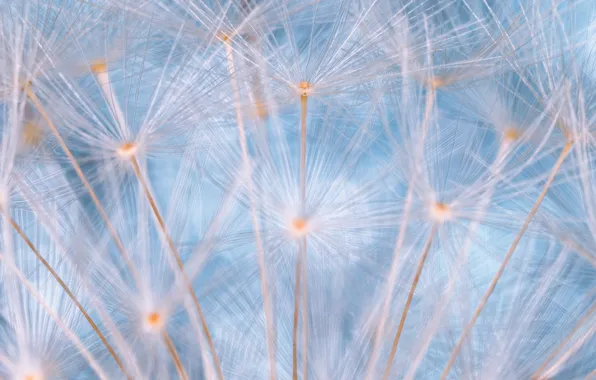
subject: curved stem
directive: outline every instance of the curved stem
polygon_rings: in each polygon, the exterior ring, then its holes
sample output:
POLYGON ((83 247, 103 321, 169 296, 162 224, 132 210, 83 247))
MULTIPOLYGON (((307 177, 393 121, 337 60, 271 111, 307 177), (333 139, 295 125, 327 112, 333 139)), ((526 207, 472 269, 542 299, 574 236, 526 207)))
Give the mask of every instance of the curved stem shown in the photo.
POLYGON ((467 336, 470 332, 489 298, 492 294, 506 267, 509 261, 516 249, 520 241, 540 206, 560 168, 571 149, 573 145, 573 141, 568 141, 564 147, 551 171, 542 191, 531 210, 527 216, 524 223, 510 247, 500 267, 491 282, 488 288, 476 309, 471 320, 466 326, 459 339, 441 376, 441 380, 445 380, 458 355, 467 336))
MULTIPOLYGON (((401 224, 399 228, 398 237, 394 248, 392 261, 387 280, 384 287, 385 296, 383 302, 381 314, 374 336, 374 341, 369 360, 367 371, 366 380, 371 380, 373 375, 378 353, 381 343, 381 337, 384 332, 395 285, 398 275, 399 264, 400 262, 399 257, 403 243, 405 239, 411 206, 413 201, 417 171, 418 159, 414 159, 414 165, 409 181, 401 224)), ((434 106, 436 89, 433 87, 429 87, 426 96, 424 117, 421 124, 420 147, 416 156, 419 157, 423 154, 423 148, 431 115, 432 110, 434 106)))
POLYGON ((293 326, 292 341, 292 380, 298 380, 297 365, 297 341, 298 329, 299 309, 301 276, 302 274, 302 256, 300 253, 297 255, 296 262, 295 284, 294 303, 293 326))
POLYGON ((413 281, 412 285, 407 298, 393 343, 392 347, 383 377, 383 380, 387 380, 389 375, 392 364, 393 363, 397 348, 411 303, 415 291, 418 283, 435 234, 437 229, 436 225, 433 225, 425 244, 423 250, 413 281))
POLYGON ((303 380, 307 380, 308 378, 308 318, 308 292, 307 266, 306 243, 306 238, 302 238, 302 246, 300 254, 301 254, 303 258, 302 291, 301 300, 302 298, 302 322, 303 326, 302 331, 303 359, 303 380))
MULTIPOLYGON (((247 182, 249 197, 251 219, 255 235, 255 241, 259 270, 264 312, 265 312, 266 331, 270 372, 270 380, 276 380, 275 337, 273 321, 273 315, 271 310, 269 290, 267 282, 267 276, 265 258, 256 207, 254 200, 254 190, 252 184, 252 178, 249 174, 247 182)), ((243 162, 247 169, 250 170, 250 161, 248 152, 247 139, 242 113, 240 106, 239 91, 233 56, 233 51, 229 37, 224 40, 228 65, 228 70, 231 80, 233 91, 237 122, 243 162)))
MULTIPOLYGON (((300 294, 299 287, 302 287, 302 302, 303 308, 302 312, 303 318, 302 336, 303 350, 303 374, 304 380, 307 379, 308 364, 307 359, 308 335, 308 301, 306 297, 307 284, 306 247, 306 238, 304 237, 300 240, 296 269, 295 300, 293 342, 293 380, 297 380, 297 335, 300 299, 300 294), (304 277, 302 280, 303 284, 301 285, 300 277, 304 277)), ((301 130, 300 169, 300 197, 301 217, 304 217, 306 209, 306 174, 307 124, 306 125, 308 94, 301 94, 301 130)))
POLYGON ((138 286, 140 282, 131 258, 128 254, 116 230, 111 223, 108 216, 100 202, 97 195, 90 184, 72 153, 66 144, 60 133, 50 118, 37 96, 32 90, 30 86, 26 86, 26 92, 28 97, 32 102, 37 110, 52 132, 61 148, 67 156, 77 175, 83 184, 106 226, 110 234, 127 265, 130 272, 134 279, 136 285, 138 286))
POLYGON ((0 259, 9 270, 18 277, 20 282, 53 320, 56 324, 65 334, 78 350, 85 359, 96 374, 101 380, 107 380, 108 378, 100 365, 74 332, 68 327, 60 317, 48 304, 43 297, 26 278, 24 274, 11 262, 4 260, 4 256, 0 253, 0 259))
POLYGON ((123 372, 127 379, 132 379, 125 368, 121 360, 102 332, 101 332, 96 324, 89 315, 83 306, 74 295, 66 283, 62 279, 60 276, 40 253, 36 247, 12 217, 6 215, 10 223, 13 228, 35 255, 36 257, 51 274, 78 309, 83 315, 91 327, 100 339, 121 370, 123 372))
POLYGON ((300 190, 301 212, 305 212, 306 184, 306 170, 307 128, 306 120, 307 114, 307 110, 308 94, 301 94, 301 141, 300 164, 300 190))
POLYGON ((168 231, 162 216, 146 181, 142 174, 136 157, 133 154, 130 159, 133 171, 139 182, 142 188, 160 228, 165 237, 167 243, 179 269, 183 280, 190 294, 200 320, 201 325, 214 361, 219 378, 223 380, 223 374, 220 361, 215 348, 212 337, 203 314, 202 310, 195 292, 189 279, 184 269, 184 264, 174 243, 168 231))
POLYGON ((171 356, 172 356, 176 369, 181 380, 187 380, 188 378, 178 354, 176 349, 169 335, 165 329, 162 334, 164 341, 171 356))
MULTIPOLYGON (((437 307, 437 311, 428 325, 429 327, 424 331, 423 335, 425 338, 419 351, 403 380, 413 380, 417 370, 431 342, 433 336, 437 329, 448 304, 456 288, 455 278, 450 278, 446 289, 441 297, 441 301, 437 307)), ((478 208, 467 231, 465 240, 462 249, 458 255, 455 269, 449 272, 460 273, 468 260, 469 249, 471 249, 474 236, 480 224, 493 197, 496 182, 486 190, 479 203, 478 208)), ((495 159, 491 165, 490 171, 495 178, 499 178, 502 168, 502 164, 507 152, 507 146, 501 143, 495 159)))

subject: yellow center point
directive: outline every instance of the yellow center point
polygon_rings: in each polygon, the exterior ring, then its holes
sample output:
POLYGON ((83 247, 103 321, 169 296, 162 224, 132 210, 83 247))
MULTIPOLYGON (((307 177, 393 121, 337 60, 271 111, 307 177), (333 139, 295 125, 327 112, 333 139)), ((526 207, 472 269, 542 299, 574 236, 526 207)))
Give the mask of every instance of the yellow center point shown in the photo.
POLYGON ((268 115, 268 111, 267 107, 265 103, 259 101, 255 103, 255 113, 257 117, 261 119, 265 119, 268 115))
POLYGON ((129 158, 135 155, 137 151, 137 147, 135 143, 134 143, 129 142, 122 144, 118 150, 118 154, 122 157, 129 158))
POLYGON ((152 312, 148 314, 147 319, 147 323, 151 326, 155 326, 159 324, 161 320, 161 317, 159 313, 155 312, 152 312))
POLYGON ((428 79, 428 86, 433 89, 435 90, 443 86, 447 83, 445 79, 437 76, 438 77, 432 77, 428 79))
POLYGON ((517 140, 521 135, 520 131, 518 129, 514 128, 506 128, 503 134, 504 136, 505 141, 509 142, 517 140))
POLYGON ((108 71, 108 69, 107 62, 103 60, 99 60, 92 63, 90 66, 91 71, 95 74, 104 73, 108 71))
POLYGON ((161 330, 164 324, 165 320, 164 316, 161 313, 154 311, 145 315, 144 321, 145 329, 150 332, 153 332, 161 330))
POLYGON ((292 221, 292 226, 297 230, 301 230, 305 229, 307 223, 305 219, 301 218, 297 218, 292 221))
POLYGON ((309 94, 311 92, 312 88, 312 84, 309 82, 305 81, 301 81, 298 85, 298 86, 299 91, 300 89, 301 95, 305 96, 309 94))
POLYGON ((43 378, 44 377, 39 374, 25 374, 27 375, 23 376, 23 380, 42 380, 43 378))
POLYGON ((431 207, 430 211, 431 217, 434 221, 442 223, 453 218, 451 207, 445 203, 439 202, 435 202, 431 207))
POLYGON ((295 218, 291 221, 290 231, 291 229, 291 234, 295 237, 301 237, 307 234, 308 232, 308 222, 305 218, 299 217, 295 218))
POLYGON ((223 32, 218 32, 217 34, 217 38, 219 38, 222 42, 227 43, 230 41, 230 37, 227 33, 223 32))

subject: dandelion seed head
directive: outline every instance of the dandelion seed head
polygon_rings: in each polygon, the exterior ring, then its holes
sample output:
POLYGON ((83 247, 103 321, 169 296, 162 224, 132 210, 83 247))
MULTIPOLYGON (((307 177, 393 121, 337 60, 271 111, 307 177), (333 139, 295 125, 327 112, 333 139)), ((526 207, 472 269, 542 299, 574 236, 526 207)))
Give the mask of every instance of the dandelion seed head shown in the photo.
POLYGON ((118 153, 120 157, 125 158, 130 158, 134 156, 137 152, 137 148, 136 144, 131 142, 129 142, 122 144, 118 149, 118 153))
POLYGON ((230 36, 227 32, 221 31, 220 31, 216 33, 217 38, 223 42, 225 43, 229 43, 231 41, 231 37, 230 36))
POLYGON ((108 71, 108 66, 106 61, 104 60, 97 60, 93 62, 92 62, 90 66, 90 70, 95 74, 97 74, 104 73, 108 71))
POLYGON ((293 237, 302 237, 308 234, 310 226, 308 221, 306 218, 302 217, 295 217, 295 218, 291 220, 290 227, 290 231, 293 237))
POLYGON ((22 380, 44 380, 45 378, 44 373, 39 364, 34 361, 26 361, 21 363, 17 366, 13 375, 15 379, 22 380))
POLYGON ((171 0, 136 6, 132 0, 108 1, 100 7, 75 0, 0 2, 5 26, 0 41, 0 118, 3 128, 0 206, 3 211, 2 249, 7 259, 0 266, 0 379, 41 380, 52 378, 117 378, 172 378, 175 366, 180 378, 289 378, 292 371, 319 378, 374 379, 387 367, 387 378, 437 378, 436 365, 453 358, 442 377, 527 378, 571 374, 584 358, 567 346, 543 373, 532 374, 571 330, 577 341, 587 340, 586 328, 572 330, 593 300, 593 269, 577 288, 575 250, 593 261, 590 248, 582 244, 594 229, 594 139, 589 128, 596 124, 594 81, 583 80, 584 62, 572 64, 586 37, 566 27, 578 9, 562 0, 539 2, 405 2, 389 0, 330 2, 243 0, 226 2, 171 0), (396 357, 387 355, 401 314, 403 331, 396 357), (42 147, 41 163, 16 156, 42 147), (48 237, 55 249, 39 243, 37 224, 48 237), (57 256, 43 270, 41 263, 53 250, 57 256), (567 144, 556 165, 552 164, 564 138, 567 144), (583 139, 569 155, 572 140, 583 139), (550 232, 562 228, 569 238, 550 232), (191 289, 196 305, 186 302, 191 289))
POLYGON ((147 332, 156 332, 161 331, 165 323, 165 316, 161 313, 157 311, 151 311, 146 313, 144 317, 144 327, 147 332))
POLYGON ((23 380, 43 380, 43 377, 39 374, 28 374, 23 377, 23 380))
POLYGON ((453 213, 451 208, 448 204, 441 202, 434 202, 430 208, 430 215, 433 220, 438 223, 443 223, 452 219, 453 217, 453 213))
POLYGON ((506 127, 503 133, 503 137, 504 143, 508 144, 515 141, 520 138, 521 134, 521 133, 518 128, 512 127, 506 127))
POLYGON ((309 96, 312 91, 312 87, 313 87, 311 83, 307 81, 300 81, 298 85, 298 89, 301 95, 304 96, 309 96))
POLYGON ((267 105, 263 102, 259 101, 254 104, 254 113, 257 118, 261 119, 265 119, 268 117, 269 113, 267 105))
POLYGON ((428 79, 427 84, 431 89, 435 89, 435 90, 447 84, 447 83, 446 79, 439 76, 432 76, 432 77, 428 79))

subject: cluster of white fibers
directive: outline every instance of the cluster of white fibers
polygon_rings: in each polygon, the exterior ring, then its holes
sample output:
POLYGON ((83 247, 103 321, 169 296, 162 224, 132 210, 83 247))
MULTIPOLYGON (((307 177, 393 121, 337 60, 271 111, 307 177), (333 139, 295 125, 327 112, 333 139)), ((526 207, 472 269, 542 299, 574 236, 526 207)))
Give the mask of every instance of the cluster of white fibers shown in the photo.
POLYGON ((76 379, 292 380, 489 379, 596 379, 596 166, 596 28, 596 4, 591 0, 0 0, 0 379, 23 380, 76 379))

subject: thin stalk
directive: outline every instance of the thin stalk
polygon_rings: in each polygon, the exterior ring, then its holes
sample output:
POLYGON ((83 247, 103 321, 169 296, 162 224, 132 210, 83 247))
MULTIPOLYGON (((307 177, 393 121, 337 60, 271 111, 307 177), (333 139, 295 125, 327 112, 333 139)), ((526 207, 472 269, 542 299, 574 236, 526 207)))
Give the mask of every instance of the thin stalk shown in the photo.
POLYGON ((52 132, 61 148, 67 156, 77 175, 85 187, 108 230, 116 245, 127 265, 135 281, 137 287, 140 282, 133 263, 124 246, 116 230, 111 223, 108 216, 100 202, 96 194, 80 167, 74 156, 66 144, 60 133, 47 113, 36 94, 32 91, 30 86, 26 86, 26 93, 28 97, 32 102, 37 110, 52 132))
MULTIPOLYGON (((308 303, 306 296, 307 284, 307 267, 305 262, 306 258, 306 239, 304 236, 299 244, 299 248, 296 271, 297 280, 296 278, 294 321, 293 364, 293 372, 294 376, 293 380, 297 380, 297 352, 296 354, 297 342, 298 315, 300 314, 299 305, 300 292, 298 286, 302 287, 303 307, 302 313, 303 317, 302 335, 303 351, 303 374, 304 380, 307 380, 307 372, 308 322, 308 313, 307 309, 308 303), (300 278, 298 277, 304 275, 302 286, 301 285, 300 278), (301 270, 300 266, 304 267, 301 270)), ((306 209, 306 158, 307 140, 307 126, 306 122, 308 95, 304 92, 301 96, 301 138, 300 161, 300 197, 301 217, 304 217, 306 209)))
MULTIPOLYGON (((184 282, 192 296, 193 302, 198 313, 201 325, 206 336, 211 353, 220 377, 223 380, 223 376, 219 359, 216 352, 212 339, 197 298, 191 283, 184 269, 184 265, 167 229, 163 218, 155 202, 146 180, 142 174, 137 160, 133 152, 129 157, 134 172, 138 180, 141 185, 155 217, 180 270, 184 282)), ((123 131, 126 125, 126 120, 114 93, 112 89, 111 82, 108 72, 107 64, 101 63, 94 67, 92 67, 92 71, 101 87, 107 102, 114 115, 115 121, 123 131)), ((173 355, 174 360, 178 367, 177 355, 175 349, 170 351, 173 355)))
MULTIPOLYGON (((450 278, 446 289, 442 296, 436 312, 423 335, 426 337, 408 372, 403 380, 412 380, 415 376, 417 370, 430 344, 435 331, 437 330, 443 314, 455 290, 456 284, 455 279, 450 278)), ((458 273, 461 271, 468 259, 468 254, 473 242, 473 238, 493 196, 496 183, 493 182, 492 186, 488 188, 479 203, 477 211, 474 215, 473 220, 468 229, 463 247, 460 253, 453 273, 458 273)), ((507 150, 507 145, 501 143, 495 159, 491 165, 490 170, 495 180, 500 177, 503 163, 507 150)))
POLYGON ((294 310, 293 321, 293 330, 292 357, 292 380, 298 380, 297 367, 297 345, 298 325, 299 313, 300 289, 302 269, 302 256, 299 252, 296 259, 295 288, 294 310))
MULTIPOLYGON (((596 302, 587 312, 576 324, 569 334, 565 338, 555 349, 547 359, 543 363, 534 373, 531 378, 535 380, 546 378, 546 376, 542 376, 542 372, 551 372, 552 368, 557 366, 559 364, 558 362, 554 364, 546 371, 548 365, 561 351, 571 340, 573 337, 586 321, 590 320, 589 319, 596 310, 596 302)), ((563 358, 570 355, 564 355, 561 357, 563 358)))
MULTIPOLYGON (((116 349, 119 350, 129 366, 134 372, 134 378, 143 378, 137 364, 132 351, 102 304, 94 294, 95 287, 91 285, 88 278, 88 274, 79 267, 75 265, 74 267, 79 275, 79 278, 84 289, 92 294, 89 300, 90 304, 98 313, 102 321, 114 339, 117 346, 116 349)), ((15 174, 14 179, 18 186, 19 192, 27 203, 31 208, 42 225, 59 250, 66 254, 68 250, 62 239, 55 226, 55 222, 52 218, 52 213, 45 208, 36 200, 35 196, 28 188, 19 176, 15 174)), ((65 258, 72 263, 71 259, 66 255, 65 258)))
POLYGON ((302 212, 305 212, 306 180, 306 153, 307 145, 306 147, 307 127, 306 122, 307 110, 308 94, 301 94, 301 140, 300 163, 300 197, 302 212))
POLYGON ((35 255, 36 257, 55 279, 83 315, 102 342, 119 367, 126 377, 128 379, 132 379, 124 367, 123 363, 96 324, 89 315, 85 309, 71 291, 66 283, 62 279, 60 276, 40 253, 32 241, 28 237, 12 217, 6 215, 10 223, 13 228, 35 255))
POLYGON ((419 262, 413 281, 412 285, 407 298, 393 343, 392 347, 383 377, 383 380, 387 380, 389 376, 390 371, 396 352, 397 348, 405 323, 406 318, 418 283, 434 237, 436 233, 437 228, 435 223, 431 230, 424 246, 422 255, 419 262))
POLYGON ((564 147, 551 171, 542 191, 531 210, 527 216, 525 221, 509 249, 500 267, 491 282, 488 288, 476 309, 472 318, 465 328, 460 337, 441 376, 441 380, 445 380, 458 355, 462 347, 464 341, 474 325, 481 312, 485 306, 489 298, 492 294, 509 261, 516 249, 520 241, 540 206, 560 168, 571 149, 573 145, 573 141, 568 141, 564 147))
POLYGON ((307 292, 308 288, 307 271, 306 239, 307 238, 302 238, 302 246, 301 253, 303 258, 303 262, 302 264, 303 268, 302 272, 303 272, 301 299, 302 297, 302 322, 303 326, 302 331, 303 357, 303 380, 308 380, 308 363, 307 359, 308 355, 308 328, 307 330, 308 322, 308 301, 307 292))
MULTIPOLYGON (((267 282, 267 276, 265 258, 261 237, 258 218, 254 198, 254 190, 252 184, 252 178, 249 174, 247 182, 249 197, 251 219, 255 235, 255 242, 257 253, 257 259, 259 268, 261 288, 266 324, 266 331, 269 361, 270 371, 270 380, 276 380, 275 344, 275 336, 273 324, 273 316, 270 304, 270 297, 267 282)), ((248 151, 247 140, 242 113, 240 106, 239 90, 233 56, 233 51, 230 38, 224 39, 228 64, 228 69, 231 79, 233 90, 238 128, 243 161, 247 169, 250 170, 250 161, 248 151)))
POLYGON ((92 369, 101 380, 107 380, 108 378, 100 365, 74 332, 68 327, 60 317, 50 306, 44 299, 43 297, 27 279, 23 273, 12 263, 10 261, 4 260, 4 256, 0 253, 0 259, 9 270, 18 277, 20 282, 53 320, 56 324, 64 333, 86 360, 92 369))
POLYGON ((180 379, 183 380, 187 380, 188 377, 180 359, 174 344, 173 343, 166 330, 164 329, 162 335, 165 343, 170 354, 173 360, 180 379))
MULTIPOLYGON (((368 365, 366 380, 372 380, 372 377, 379 349, 382 341, 381 337, 384 332, 386 322, 388 317, 390 305, 396 281, 397 281, 399 262, 398 258, 405 238, 409 216, 414 194, 417 173, 418 157, 414 161, 415 166, 409 181, 401 224, 399 229, 398 236, 393 253, 392 263, 390 269, 384 292, 386 294, 384 299, 380 319, 374 337, 374 342, 368 365)), ((427 133, 428 125, 435 100, 436 89, 429 86, 426 97, 424 118, 421 124, 421 133, 420 142, 421 146, 418 155, 423 154, 423 145, 427 133)))
POLYGON ((100 64, 98 69, 92 69, 93 74, 102 90, 106 102, 109 106, 113 113, 114 118, 118 125, 120 129, 124 129, 126 124, 126 120, 123 112, 120 106, 112 89, 110 77, 108 71, 107 64, 100 64))
POLYGON ((171 252, 178 266, 183 280, 191 296, 202 326, 210 350, 213 357, 218 375, 220 379, 224 379, 220 361, 215 348, 211 334, 209 330, 196 294, 188 277, 184 269, 184 264, 174 243, 168 231, 162 216, 146 181, 142 174, 136 157, 133 154, 130 159, 133 171, 139 182, 142 188, 151 208, 161 230, 165 237, 171 252))

